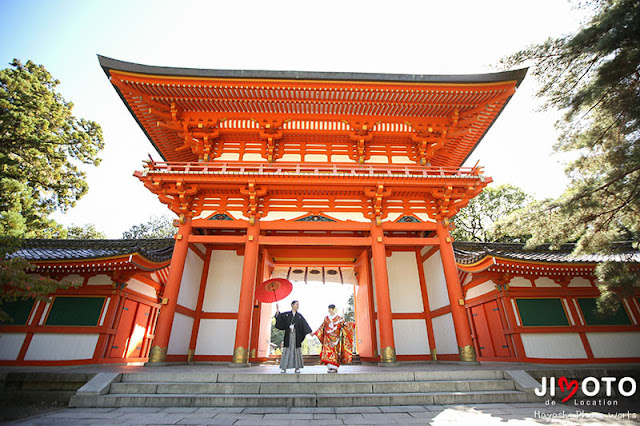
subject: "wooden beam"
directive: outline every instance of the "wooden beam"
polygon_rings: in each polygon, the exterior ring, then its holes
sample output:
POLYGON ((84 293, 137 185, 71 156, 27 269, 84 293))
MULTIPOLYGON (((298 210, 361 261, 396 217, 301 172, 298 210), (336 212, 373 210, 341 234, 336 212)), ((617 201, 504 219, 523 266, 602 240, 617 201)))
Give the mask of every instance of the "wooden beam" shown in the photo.
POLYGON ((297 236, 261 236, 258 241, 262 245, 271 245, 276 246, 289 245, 312 246, 371 246, 371 237, 319 237, 297 236))
POLYGON ((196 219, 192 221, 193 225, 192 228, 217 229, 246 229, 248 225, 249 221, 223 220, 212 220, 200 219, 196 219))
POLYGON ((261 230, 311 230, 334 231, 361 231, 370 229, 370 224, 367 222, 319 222, 285 221, 261 221, 261 230))
POLYGON ((411 223, 387 222, 383 222, 382 225, 384 231, 395 231, 399 230, 404 231, 432 231, 436 229, 436 223, 431 222, 411 223))
POLYGON ((404 237, 384 237, 385 246, 420 246, 418 247, 427 246, 436 246, 440 243, 438 238, 426 238, 404 237))
POLYGON ((188 239, 189 243, 217 244, 240 244, 244 245, 246 240, 246 236, 239 236, 231 235, 233 236, 221 235, 189 235, 188 239))

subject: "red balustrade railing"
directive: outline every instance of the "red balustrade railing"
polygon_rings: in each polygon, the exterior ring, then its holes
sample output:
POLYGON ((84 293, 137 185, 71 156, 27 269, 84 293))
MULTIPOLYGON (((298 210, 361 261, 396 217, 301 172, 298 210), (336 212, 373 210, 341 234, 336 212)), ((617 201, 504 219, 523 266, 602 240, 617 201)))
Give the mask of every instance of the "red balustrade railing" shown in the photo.
POLYGON ((414 165, 378 164, 322 163, 306 163, 284 162, 269 163, 249 162, 156 162, 146 161, 144 174, 155 173, 184 173, 215 174, 243 174, 272 175, 276 174, 289 175, 341 175, 356 176, 377 175, 417 177, 478 177, 482 175, 482 168, 477 166, 456 168, 452 167, 426 167, 414 165))

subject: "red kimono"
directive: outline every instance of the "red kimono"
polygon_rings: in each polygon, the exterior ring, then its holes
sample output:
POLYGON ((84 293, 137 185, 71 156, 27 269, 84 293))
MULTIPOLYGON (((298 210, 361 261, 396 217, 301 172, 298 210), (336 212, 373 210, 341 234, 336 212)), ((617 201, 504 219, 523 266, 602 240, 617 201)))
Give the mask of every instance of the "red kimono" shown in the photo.
POLYGON ((323 323, 314 334, 320 341, 322 345, 322 350, 320 356, 321 362, 325 364, 331 364, 337 367, 343 363, 349 365, 352 361, 354 327, 356 325, 352 322, 345 322, 338 314, 331 318, 326 316, 323 323))

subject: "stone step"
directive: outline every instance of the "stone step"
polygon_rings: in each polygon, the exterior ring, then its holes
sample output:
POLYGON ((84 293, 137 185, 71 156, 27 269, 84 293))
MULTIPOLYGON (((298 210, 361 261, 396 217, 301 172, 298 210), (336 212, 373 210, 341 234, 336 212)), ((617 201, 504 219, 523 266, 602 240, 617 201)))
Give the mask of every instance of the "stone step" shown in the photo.
POLYGON ((281 374, 277 373, 271 374, 245 373, 209 373, 167 372, 155 371, 139 373, 123 373, 121 382, 170 383, 293 383, 324 382, 336 383, 341 382, 353 383, 358 382, 366 383, 375 382, 403 382, 426 381, 437 381, 500 380, 505 378, 502 370, 457 370, 455 371, 409 371, 362 373, 352 374, 348 373, 328 374, 281 374))
POLYGON ((516 389, 512 380, 471 380, 469 381, 433 381, 399 382, 338 382, 334 383, 324 382, 292 383, 193 383, 121 382, 111 383, 110 394, 276 394, 299 393, 330 394, 338 393, 345 394, 435 392, 510 390, 516 389))
POLYGON ((233 406, 252 407, 269 407, 273 406, 306 407, 403 405, 428 405, 484 403, 527 402, 532 398, 523 392, 515 391, 483 391, 481 392, 435 392, 413 393, 357 394, 276 394, 272 395, 258 394, 112 394, 97 396, 73 396, 70 402, 69 407, 229 407, 233 406))

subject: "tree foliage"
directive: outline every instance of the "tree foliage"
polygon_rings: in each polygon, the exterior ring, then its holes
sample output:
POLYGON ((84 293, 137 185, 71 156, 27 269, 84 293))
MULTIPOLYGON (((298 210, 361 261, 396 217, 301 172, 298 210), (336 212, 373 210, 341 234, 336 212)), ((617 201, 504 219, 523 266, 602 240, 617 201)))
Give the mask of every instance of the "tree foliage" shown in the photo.
POLYGON ((506 235, 499 235, 494 232, 494 226, 496 222, 513 212, 524 207, 531 201, 532 197, 516 186, 507 184, 494 187, 487 187, 453 218, 455 226, 451 233, 454 239, 461 241, 494 242, 520 242, 522 238, 506 235))
POLYGON ((66 228, 66 238, 71 239, 107 239, 106 234, 96 229, 96 227, 94 224, 90 224, 78 225, 73 224, 66 228))
MULTIPOLYGON (((557 199, 535 203, 512 217, 501 226, 502 231, 511 234, 521 232, 530 233, 529 247, 544 244, 556 245, 568 241, 577 241, 576 252, 613 252, 613 241, 625 240, 638 241, 640 224, 640 0, 592 0, 581 5, 592 9, 594 14, 577 33, 549 40, 542 44, 529 47, 503 60, 505 67, 531 63, 534 77, 541 83, 538 95, 546 100, 545 106, 562 110, 565 116, 556 124, 562 133, 555 147, 556 151, 573 153, 574 158, 565 169, 571 181, 564 193, 557 199)), ((614 297, 623 289, 629 292, 634 280, 622 279, 624 265, 607 264, 599 268, 600 277, 607 280, 603 285, 602 294, 614 297)))
POLYGON ((24 64, 14 58, 9 67, 0 71, 0 235, 26 237, 56 237, 61 231, 62 227, 48 217, 54 211, 65 211, 74 206, 77 200, 88 191, 84 172, 79 169, 80 164, 99 165, 98 153, 103 147, 102 131, 98 124, 72 115, 73 104, 67 101, 55 90, 59 83, 43 66, 28 61, 24 64))
POLYGON ((20 240, 12 237, 0 237, 0 278, 0 322, 11 322, 12 318, 2 309, 3 305, 19 300, 35 299, 48 302, 48 295, 60 288, 76 287, 82 283, 66 280, 58 281, 32 273, 34 268, 28 261, 20 257, 6 257, 11 253, 15 252, 20 247, 20 240))
POLYGON ((128 230, 123 233, 122 238, 127 239, 161 238, 173 237, 175 230, 172 219, 166 215, 156 216, 151 218, 145 223, 131 226, 128 230))

